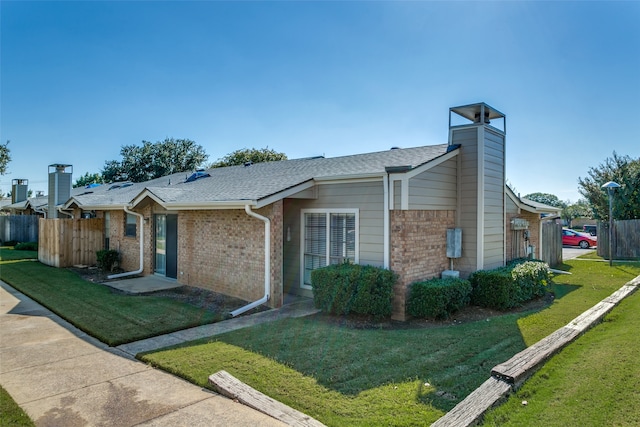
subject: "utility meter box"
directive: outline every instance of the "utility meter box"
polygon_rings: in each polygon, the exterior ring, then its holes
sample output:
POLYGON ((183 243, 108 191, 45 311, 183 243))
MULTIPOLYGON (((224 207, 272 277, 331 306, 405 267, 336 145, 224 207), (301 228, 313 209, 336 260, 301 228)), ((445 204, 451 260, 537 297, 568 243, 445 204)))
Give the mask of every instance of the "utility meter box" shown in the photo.
POLYGON ((447 237, 446 256, 449 258, 460 258, 462 250, 462 228, 454 228, 452 229, 447 229, 447 237))

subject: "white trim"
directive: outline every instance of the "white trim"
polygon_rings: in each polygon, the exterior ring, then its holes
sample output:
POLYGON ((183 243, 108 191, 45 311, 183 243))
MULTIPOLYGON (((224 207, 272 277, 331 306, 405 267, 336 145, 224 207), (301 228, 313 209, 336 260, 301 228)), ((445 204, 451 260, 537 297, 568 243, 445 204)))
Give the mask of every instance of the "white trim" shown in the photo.
POLYGON ((383 180, 383 250, 383 267, 389 270, 390 266, 390 201, 389 194, 390 196, 389 185, 389 177, 387 174, 383 180))
POLYGON ((410 179, 443 163, 459 154, 460 149, 459 147, 452 150, 411 170, 405 173, 406 177, 410 179))
POLYGON ((400 180, 401 184, 401 210, 408 210, 409 208, 409 181, 407 177, 404 177, 400 180))
POLYGON ((312 213, 322 213, 326 214, 326 254, 325 256, 327 264, 325 266, 329 265, 330 261, 330 233, 331 229, 330 224, 330 214, 355 214, 355 244, 354 263, 359 264, 359 208, 312 208, 308 209, 301 209, 300 214, 300 287, 304 289, 312 289, 311 285, 305 285, 304 281, 305 263, 304 265, 305 233, 305 214, 312 213))
POLYGON ((316 185, 313 180, 309 180, 309 181, 271 195, 257 201, 254 207, 258 209, 265 206, 269 205, 283 199, 305 190, 312 188, 316 185))

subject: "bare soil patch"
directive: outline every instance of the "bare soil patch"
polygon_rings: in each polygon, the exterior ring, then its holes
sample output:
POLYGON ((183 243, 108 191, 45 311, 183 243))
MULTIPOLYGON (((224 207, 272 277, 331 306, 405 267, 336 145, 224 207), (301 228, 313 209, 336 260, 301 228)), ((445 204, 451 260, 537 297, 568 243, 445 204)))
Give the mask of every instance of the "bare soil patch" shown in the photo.
MULTIPOLYGON (((227 313, 248 304, 250 302, 205 289, 192 286, 183 285, 177 288, 147 293, 143 294, 169 298, 203 309, 218 313, 227 313)), ((114 273, 106 272, 94 267, 84 268, 71 267, 70 269, 87 281, 94 283, 107 283, 114 280, 107 279, 107 276, 114 273)), ((263 311, 269 310, 269 307, 262 305, 242 314, 247 315, 263 311)), ((112 292, 119 293, 124 292, 111 288, 112 292)))
MULTIPOLYGON (((507 314, 541 309, 551 304, 554 299, 553 293, 548 293, 544 296, 533 300, 521 306, 505 311, 501 311, 475 306, 468 306, 462 309, 447 319, 410 319, 404 322, 387 319, 377 319, 372 316, 350 315, 343 316, 320 313, 311 316, 318 321, 353 329, 389 329, 432 328, 473 322, 507 314)), ((238 308, 249 302, 204 289, 186 285, 178 288, 150 293, 152 295, 170 298, 204 309, 220 313, 228 312, 238 308)), ((98 283, 108 282, 107 276, 112 273, 103 271, 97 268, 69 268, 87 281, 98 283)), ((248 315, 270 309, 264 305, 255 308, 242 315, 248 315)))
POLYGON ((316 320, 348 328, 357 329, 387 329, 391 330, 398 329, 430 328, 455 325, 489 319, 493 317, 500 316, 507 314, 523 312, 542 309, 550 305, 554 299, 554 295, 548 292, 545 296, 532 300, 521 306, 506 311, 502 311, 475 306, 467 306, 455 313, 449 319, 410 319, 406 321, 398 321, 387 319, 380 320, 370 316, 353 315, 341 316, 323 313, 319 313, 313 316, 316 320))

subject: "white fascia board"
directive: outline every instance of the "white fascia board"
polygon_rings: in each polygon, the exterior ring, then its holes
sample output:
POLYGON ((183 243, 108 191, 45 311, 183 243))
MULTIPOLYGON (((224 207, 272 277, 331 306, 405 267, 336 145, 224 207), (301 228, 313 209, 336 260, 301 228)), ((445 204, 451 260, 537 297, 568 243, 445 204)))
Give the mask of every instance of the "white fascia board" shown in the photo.
POLYGON ((162 207, 169 211, 192 210, 213 210, 236 209, 240 209, 244 210, 247 205, 253 208, 257 206, 257 201, 246 199, 247 200, 227 201, 208 202, 204 203, 203 202, 185 203, 163 203, 162 207))
POLYGON ((403 174, 396 174, 399 175, 403 175, 410 179, 424 172, 437 166, 446 161, 451 159, 459 154, 459 148, 453 150, 438 157, 403 174))
POLYGON ((317 184, 312 180, 308 180, 308 181, 290 188, 271 195, 261 199, 257 201, 257 203, 251 206, 258 209, 271 204, 282 199, 286 198, 295 194, 313 187, 317 184))
POLYGON ((158 204, 162 206, 164 206, 165 202, 157 196, 151 191, 147 188, 146 188, 141 192, 131 201, 130 206, 133 207, 137 206, 140 203, 147 197, 148 197, 154 201, 158 204))
POLYGON ((319 184, 328 184, 366 182, 371 182, 382 181, 384 176, 385 176, 385 172, 379 172, 381 173, 360 174, 344 175, 335 176, 319 177, 313 179, 319 184))
POLYGON ((524 202, 517 196, 515 194, 511 188, 505 185, 507 194, 516 205, 519 209, 524 210, 528 212, 535 213, 559 213, 563 209, 550 206, 543 208, 533 206, 529 205, 524 202))
MULTIPOLYGON (((70 209, 74 205, 78 208, 84 210, 99 210, 103 211, 110 210, 123 210, 123 208, 129 206, 128 204, 116 204, 102 205, 82 204, 76 199, 72 197, 67 202, 62 205, 61 209, 66 210, 70 209)), ((34 206, 34 209, 39 207, 41 206, 34 206)), ((46 204, 42 206, 47 206, 46 204)))

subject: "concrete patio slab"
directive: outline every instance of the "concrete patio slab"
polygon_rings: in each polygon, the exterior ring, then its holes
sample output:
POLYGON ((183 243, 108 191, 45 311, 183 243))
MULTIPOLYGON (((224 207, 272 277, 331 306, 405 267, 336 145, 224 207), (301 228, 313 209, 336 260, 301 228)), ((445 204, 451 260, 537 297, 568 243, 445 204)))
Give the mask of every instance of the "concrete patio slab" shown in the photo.
POLYGON ((149 275, 150 276, 137 277, 119 280, 115 280, 101 283, 103 285, 111 287, 124 292, 138 294, 177 288, 183 286, 174 279, 165 278, 161 276, 149 275))

